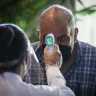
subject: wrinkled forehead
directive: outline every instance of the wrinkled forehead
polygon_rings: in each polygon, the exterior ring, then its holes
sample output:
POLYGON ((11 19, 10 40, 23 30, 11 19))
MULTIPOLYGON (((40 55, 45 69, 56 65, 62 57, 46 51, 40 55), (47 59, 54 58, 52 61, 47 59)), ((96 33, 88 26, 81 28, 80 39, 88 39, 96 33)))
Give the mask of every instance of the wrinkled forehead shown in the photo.
POLYGON ((58 16, 54 14, 52 15, 53 14, 49 15, 41 18, 43 19, 40 21, 40 31, 42 35, 45 35, 49 33, 54 32, 55 34, 59 34, 57 33, 62 34, 62 33, 65 34, 62 32, 67 32, 68 25, 68 21, 66 17, 65 15, 65 17, 61 15, 60 17, 58 14, 58 16))
POLYGON ((42 23, 40 28, 41 36, 44 36, 50 33, 53 33, 55 37, 58 37, 62 35, 66 35, 69 31, 68 32, 69 29, 68 24, 66 22, 58 21, 57 22, 53 21, 44 21, 46 22, 42 23))
POLYGON ((65 15, 63 16, 59 14, 57 16, 57 12, 56 15, 52 13, 53 14, 48 14, 47 16, 41 17, 42 19, 40 21, 40 28, 49 27, 47 26, 51 27, 56 26, 62 26, 60 27, 65 26, 69 23, 68 22, 67 17, 65 15))

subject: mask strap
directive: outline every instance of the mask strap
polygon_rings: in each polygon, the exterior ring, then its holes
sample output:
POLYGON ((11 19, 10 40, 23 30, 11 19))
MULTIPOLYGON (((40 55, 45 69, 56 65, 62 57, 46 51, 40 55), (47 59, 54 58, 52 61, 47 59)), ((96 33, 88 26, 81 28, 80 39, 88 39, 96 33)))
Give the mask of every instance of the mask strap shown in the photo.
POLYGON ((24 78, 24 77, 31 66, 31 54, 29 57, 28 64, 29 62, 28 66, 26 63, 26 59, 25 58, 24 63, 25 69, 24 67, 25 71, 23 78, 24 78))

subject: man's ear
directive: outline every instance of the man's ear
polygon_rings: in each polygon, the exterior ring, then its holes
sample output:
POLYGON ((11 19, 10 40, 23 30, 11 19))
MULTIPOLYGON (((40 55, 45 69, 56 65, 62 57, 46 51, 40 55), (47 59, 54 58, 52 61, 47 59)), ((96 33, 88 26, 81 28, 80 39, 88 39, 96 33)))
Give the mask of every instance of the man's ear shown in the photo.
POLYGON ((76 26, 75 30, 74 41, 77 41, 78 29, 76 26))
POLYGON ((39 41, 41 37, 40 29, 37 29, 37 34, 39 41))
POLYGON ((37 29, 38 38, 40 42, 40 45, 42 45, 41 38, 41 34, 40 29, 37 29))

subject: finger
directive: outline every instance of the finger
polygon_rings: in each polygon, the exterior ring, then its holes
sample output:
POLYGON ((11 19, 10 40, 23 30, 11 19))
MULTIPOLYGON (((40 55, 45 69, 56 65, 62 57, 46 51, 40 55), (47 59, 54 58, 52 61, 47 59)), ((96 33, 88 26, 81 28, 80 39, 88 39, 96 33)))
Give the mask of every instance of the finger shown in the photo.
POLYGON ((48 51, 48 47, 47 45, 44 49, 44 52, 48 51))
POLYGON ((62 52, 59 50, 59 46, 56 44, 54 44, 55 51, 59 52, 60 53, 62 52))
POLYGON ((58 51, 59 47, 57 44, 56 44, 54 44, 54 49, 57 49, 58 51))

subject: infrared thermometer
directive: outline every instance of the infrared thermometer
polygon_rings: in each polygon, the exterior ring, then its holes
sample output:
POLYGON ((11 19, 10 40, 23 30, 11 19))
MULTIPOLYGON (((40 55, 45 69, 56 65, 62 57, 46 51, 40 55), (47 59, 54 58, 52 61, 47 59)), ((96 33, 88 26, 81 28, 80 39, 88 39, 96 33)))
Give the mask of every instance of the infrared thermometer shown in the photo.
POLYGON ((48 34, 45 38, 45 42, 48 47, 49 47, 49 51, 53 51, 54 47, 55 39, 53 34, 52 33, 48 34))

